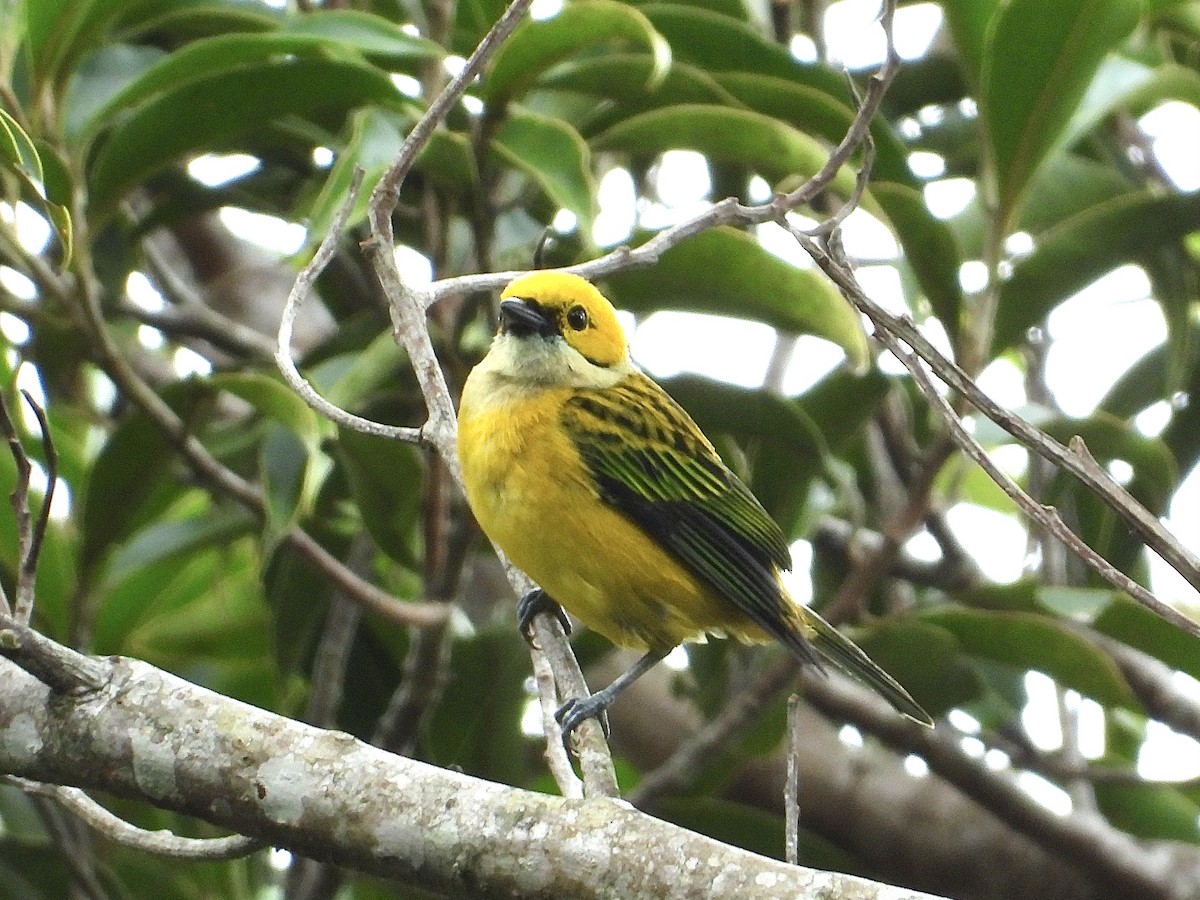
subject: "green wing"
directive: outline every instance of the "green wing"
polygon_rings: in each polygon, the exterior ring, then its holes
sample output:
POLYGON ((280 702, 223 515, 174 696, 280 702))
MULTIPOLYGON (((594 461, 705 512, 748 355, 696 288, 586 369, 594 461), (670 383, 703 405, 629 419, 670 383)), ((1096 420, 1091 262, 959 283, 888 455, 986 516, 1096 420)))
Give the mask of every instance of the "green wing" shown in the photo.
POLYGON ((689 416, 653 382, 639 374, 603 391, 583 391, 571 398, 564 410, 564 427, 573 440, 603 499, 629 517, 688 568, 746 616, 809 662, 819 664, 817 655, 794 626, 777 579, 777 570, 791 568, 790 553, 783 533, 745 485, 723 463, 689 416))
POLYGON ((582 391, 566 403, 563 421, 604 501, 625 514, 690 570, 744 614, 790 649, 798 659, 822 668, 814 646, 837 665, 875 689, 898 710, 917 721, 932 725, 932 719, 894 679, 867 657, 864 652, 810 609, 801 613, 810 633, 802 635, 777 579, 777 570, 790 568, 790 555, 784 535, 750 491, 722 462, 689 416, 658 386, 639 373, 604 391, 582 391))

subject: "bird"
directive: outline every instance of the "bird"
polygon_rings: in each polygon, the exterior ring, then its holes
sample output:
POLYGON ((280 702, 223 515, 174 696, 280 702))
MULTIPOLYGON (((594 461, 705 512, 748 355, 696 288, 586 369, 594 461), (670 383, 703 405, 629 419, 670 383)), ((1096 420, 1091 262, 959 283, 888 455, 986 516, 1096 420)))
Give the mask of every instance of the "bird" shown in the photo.
POLYGON ((728 468, 689 414, 631 360, 627 339, 612 303, 587 279, 562 271, 535 271, 512 280, 500 295, 498 328, 488 351, 465 379, 458 414, 458 448, 467 502, 483 533, 538 585, 517 604, 523 633, 540 610, 561 615, 562 608, 616 645, 643 653, 636 663, 601 691, 569 699, 555 712, 566 745, 573 730, 588 718, 599 718, 607 731, 606 709, 621 692, 683 642, 704 640, 710 634, 755 644, 777 640, 801 663, 823 672, 822 656, 871 687, 905 716, 931 726, 932 719, 910 694, 841 632, 789 595, 780 576, 792 563, 785 534, 742 481, 728 468))

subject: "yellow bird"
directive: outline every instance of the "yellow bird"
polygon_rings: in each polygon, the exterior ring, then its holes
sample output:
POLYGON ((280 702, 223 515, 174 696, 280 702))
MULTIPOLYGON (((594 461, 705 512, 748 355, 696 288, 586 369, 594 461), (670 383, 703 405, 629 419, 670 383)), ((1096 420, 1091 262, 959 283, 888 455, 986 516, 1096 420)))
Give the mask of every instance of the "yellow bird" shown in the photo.
POLYGON ((905 689, 827 622, 789 597, 779 578, 791 563, 786 537, 745 485, 727 468, 689 415, 631 362, 624 334, 611 303, 588 281, 568 273, 538 272, 514 280, 501 295, 499 328, 487 356, 470 372, 461 397, 458 438, 467 499, 483 531, 542 588, 524 597, 518 608, 523 632, 536 611, 553 607, 550 598, 616 645, 645 652, 638 662, 606 688, 587 697, 569 699, 557 713, 565 738, 586 718, 600 717, 619 693, 681 643, 715 633, 758 644, 777 639, 803 663, 821 666, 816 650, 879 692, 900 712, 927 725, 933 722, 905 689))

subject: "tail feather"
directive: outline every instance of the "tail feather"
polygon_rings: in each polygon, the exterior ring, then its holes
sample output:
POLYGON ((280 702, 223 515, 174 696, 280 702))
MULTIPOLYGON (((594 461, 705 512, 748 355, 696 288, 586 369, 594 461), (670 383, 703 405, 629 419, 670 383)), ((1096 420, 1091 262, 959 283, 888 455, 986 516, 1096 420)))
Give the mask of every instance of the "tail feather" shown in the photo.
POLYGON ((820 653, 840 668, 876 691, 902 714, 924 725, 933 726, 933 719, 896 680, 869 658, 866 653, 813 611, 805 609, 805 621, 813 630, 809 638, 820 653))

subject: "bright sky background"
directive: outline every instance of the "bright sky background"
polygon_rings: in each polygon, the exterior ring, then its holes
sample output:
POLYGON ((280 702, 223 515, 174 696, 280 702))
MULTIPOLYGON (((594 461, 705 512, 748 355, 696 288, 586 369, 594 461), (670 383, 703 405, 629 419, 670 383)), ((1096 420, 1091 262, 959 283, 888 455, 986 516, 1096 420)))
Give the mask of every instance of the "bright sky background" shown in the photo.
MULTIPOLYGON (((1050 349, 1046 378, 1065 413, 1086 417, 1113 382, 1141 355, 1164 341, 1166 328, 1143 271, 1124 265, 1056 309, 1047 322, 1050 349)), ((772 329, 760 323, 662 311, 635 325, 627 316, 635 358, 655 377, 695 371, 741 385, 761 385, 776 340, 772 329)), ((950 523, 989 577, 1005 583, 1020 577, 1028 560, 1025 530, 1012 518, 961 503, 949 512, 950 523)), ((1141 125, 1154 141, 1162 165, 1182 190, 1200 189, 1200 111, 1181 103, 1167 103, 1142 118, 1141 125)), ((638 210, 643 225, 657 228, 688 217, 705 206, 709 183, 705 160, 688 151, 666 153, 656 178, 660 203, 638 210)), ((829 55, 853 69, 873 65, 883 58, 883 36, 875 21, 878 3, 873 0, 843 0, 830 6, 826 15, 829 55)), ((1163 778, 1200 777, 1200 745, 1152 722, 1152 737, 1140 762, 1144 772, 1163 778)), ((633 183, 627 171, 607 173, 599 187, 600 210, 594 237, 604 246, 624 241, 634 224, 633 183)), ((235 234, 287 255, 297 251, 306 239, 303 226, 235 209, 225 209, 221 219, 235 234)), ((802 337, 782 383, 785 394, 799 394, 841 363, 842 351, 818 338, 802 337)), ((923 55, 943 23, 939 6, 921 2, 898 9, 895 38, 903 58, 923 55)), ((1055 694, 1048 678, 1034 674, 1027 681, 1032 700, 1024 718, 1036 743, 1049 750, 1061 745, 1055 694)), ((864 213, 856 213, 846 222, 845 237, 849 252, 861 259, 890 260, 899 252, 888 231, 864 213)), ((1200 476, 1192 474, 1177 493, 1167 524, 1186 544, 1200 547, 1200 476)), ((979 384, 1002 404, 1019 410, 1026 402, 1022 376, 1014 366, 1000 360, 984 373, 979 384)), ((256 168, 258 160, 244 156, 208 156, 195 161, 189 169, 198 180, 217 185, 256 168)), ((860 282, 876 300, 896 310, 904 308, 897 274, 887 265, 864 265, 859 271, 860 282)), ((949 217, 971 200, 971 183, 962 179, 943 179, 929 184, 926 197, 935 214, 949 217)), ((0 207, 0 216, 16 220, 25 245, 37 250, 49 239, 45 223, 28 208, 0 207)), ((1084 753, 1092 758, 1103 753, 1102 719, 1097 705, 1078 698, 1084 753)), ((1195 602, 1194 591, 1155 556, 1152 588, 1165 600, 1195 602)), ((812 264, 787 234, 773 224, 760 229, 760 239, 772 251, 802 267, 812 264)), ((794 548, 797 572, 790 584, 799 600, 812 596, 807 574, 812 547, 800 541, 794 548)), ((1022 777, 1037 796, 1057 810, 1070 808, 1066 795, 1033 776, 1022 777)), ((135 274, 129 282, 130 300, 151 308, 163 306, 147 279, 135 274)), ((399 259, 416 281, 430 278, 427 259, 404 247, 399 259)), ((10 269, 0 268, 0 281, 18 297, 32 297, 32 286, 10 269)), ((938 156, 916 153, 911 164, 922 176, 935 178, 943 171, 938 156)), ((0 331, 16 344, 28 338, 24 324, 10 315, 0 313, 0 331)), ((1157 434, 1166 423, 1166 408, 1145 414, 1138 423, 1147 435, 1157 434)), ((179 372, 205 371, 206 362, 186 349, 175 357, 179 372)), ((969 261, 960 274, 967 290, 981 287, 982 264, 969 261)), ((1019 450, 1002 454, 1003 464, 1019 475, 1028 457, 1019 450)), ((535 14, 540 18, 555 14, 561 0, 535 0, 535 14)), ((917 536, 908 549, 917 554, 929 554, 934 545, 929 536, 917 536)), ((28 369, 18 375, 21 385, 40 397, 40 387, 28 369)), ((800 58, 812 58, 812 43, 797 39, 792 50, 800 58)), ((146 326, 139 335, 148 346, 161 345, 162 336, 146 326)), ((333 155, 321 148, 314 155, 320 165, 329 165, 333 155)), ((956 726, 971 732, 970 717, 957 713, 956 726)), ((1200 694, 1200 684, 1181 675, 1181 685, 1200 694)), ((880 361, 886 371, 902 370, 894 358, 880 361)), ((1002 754, 984 759, 998 768, 1007 764, 1002 754)), ((913 759, 909 770, 921 775, 924 763, 913 759)), ((843 737, 848 743, 861 742, 851 728, 843 737)), ((65 490, 56 513, 67 513, 65 490)), ((944 336, 935 330, 930 336, 944 346, 944 336)))

